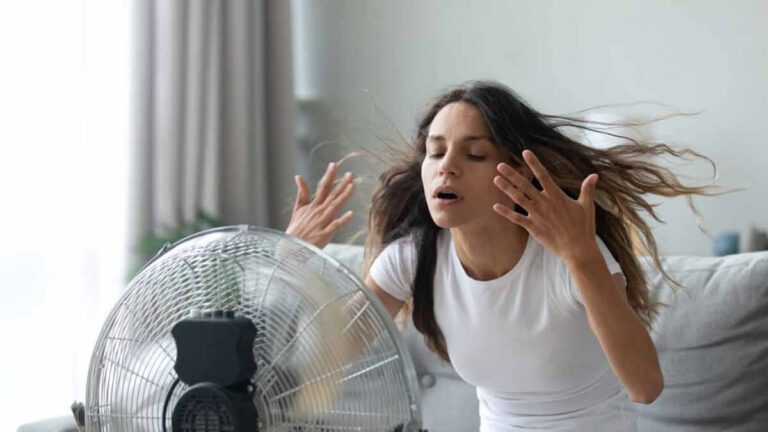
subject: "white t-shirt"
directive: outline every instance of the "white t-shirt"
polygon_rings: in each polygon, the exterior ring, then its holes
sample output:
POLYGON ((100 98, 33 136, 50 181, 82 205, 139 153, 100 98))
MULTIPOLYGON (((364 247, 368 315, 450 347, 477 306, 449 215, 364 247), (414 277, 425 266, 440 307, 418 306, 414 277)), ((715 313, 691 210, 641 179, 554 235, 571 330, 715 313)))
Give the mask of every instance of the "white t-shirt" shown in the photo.
MULTIPOLYGON (((627 394, 611 369, 598 341, 589 325, 580 293, 564 262, 529 235, 525 249, 519 261, 509 272, 494 280, 478 281, 467 275, 459 260, 449 231, 444 229, 438 234, 434 294, 435 317, 444 335, 452 365, 460 377, 477 388, 482 432, 503 432, 536 429, 555 431, 635 431, 635 418, 627 394)), ((369 275, 385 291, 403 301, 412 296, 411 286, 416 267, 416 242, 409 236, 397 240, 386 247, 373 263, 369 275)), ((612 275, 622 270, 601 239, 596 239, 612 275)))

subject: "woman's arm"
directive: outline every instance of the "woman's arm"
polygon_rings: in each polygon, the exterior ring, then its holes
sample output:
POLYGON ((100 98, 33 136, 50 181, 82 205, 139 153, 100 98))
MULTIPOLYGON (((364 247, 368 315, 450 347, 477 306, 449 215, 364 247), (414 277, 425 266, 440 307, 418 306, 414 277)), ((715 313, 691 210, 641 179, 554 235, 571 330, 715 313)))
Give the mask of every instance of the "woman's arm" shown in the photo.
POLYGON ((632 401, 647 404, 653 402, 660 394, 664 386, 663 376, 659 364, 656 349, 646 329, 629 304, 626 297, 623 275, 610 275, 606 262, 595 243, 594 247, 589 248, 576 258, 566 261, 568 269, 582 296, 589 323, 599 342, 614 372, 626 388, 632 401))
POLYGON ((402 308, 405 302, 401 301, 384 290, 368 275, 365 279, 365 284, 376 294, 387 310, 392 318, 396 316, 402 308))
POLYGON ((612 368, 627 390, 631 399, 636 402, 649 403, 656 399, 663 388, 663 379, 654 345, 647 332, 627 300, 623 281, 612 277, 596 241, 595 203, 598 175, 592 173, 583 181, 578 199, 571 198, 555 183, 546 169, 530 150, 525 150, 522 155, 532 173, 540 182, 542 190, 535 189, 528 177, 530 173, 519 172, 507 164, 500 164, 498 168, 499 174, 494 180, 497 187, 528 212, 527 217, 517 213, 510 208, 500 203, 494 205, 494 210, 511 221, 523 227, 543 245, 564 261, 582 296, 589 322, 612 368))

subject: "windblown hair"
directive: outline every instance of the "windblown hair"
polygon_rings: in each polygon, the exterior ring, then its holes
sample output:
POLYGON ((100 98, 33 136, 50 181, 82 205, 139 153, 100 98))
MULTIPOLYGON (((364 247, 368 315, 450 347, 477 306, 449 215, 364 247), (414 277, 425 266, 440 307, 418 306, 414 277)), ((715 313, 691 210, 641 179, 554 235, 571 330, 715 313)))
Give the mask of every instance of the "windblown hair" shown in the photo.
POLYGON ((645 195, 656 195, 667 197, 716 194, 706 186, 684 186, 672 171, 653 162, 654 157, 669 156, 686 160, 700 158, 715 166, 712 160, 690 149, 677 150, 665 144, 645 143, 610 133, 578 118, 546 115, 532 109, 508 87, 494 82, 476 81, 457 87, 438 97, 419 122, 415 140, 397 162, 381 174, 380 183, 372 197, 365 253, 367 268, 386 245, 404 236, 413 235, 416 240, 417 266, 412 285, 412 313, 414 325, 424 336, 428 346, 446 361, 450 362, 445 341, 434 314, 433 285, 437 257, 436 242, 440 229, 431 218, 424 194, 421 176, 421 165, 426 153, 426 140, 431 123, 438 112, 447 105, 456 102, 468 103, 479 110, 490 131, 495 145, 508 151, 511 166, 525 166, 522 156, 523 149, 531 149, 551 174, 552 179, 572 198, 578 198, 583 180, 591 173, 599 173, 596 197, 596 232, 619 263, 626 278, 626 292, 630 304, 646 327, 650 326, 659 306, 649 301, 644 273, 635 252, 637 240, 667 281, 677 285, 661 266, 657 245, 651 230, 641 216, 643 211, 660 221, 645 195), (565 132, 568 127, 626 138, 626 143, 605 149, 592 148, 568 137, 565 132), (638 238, 630 234, 634 229, 638 238))

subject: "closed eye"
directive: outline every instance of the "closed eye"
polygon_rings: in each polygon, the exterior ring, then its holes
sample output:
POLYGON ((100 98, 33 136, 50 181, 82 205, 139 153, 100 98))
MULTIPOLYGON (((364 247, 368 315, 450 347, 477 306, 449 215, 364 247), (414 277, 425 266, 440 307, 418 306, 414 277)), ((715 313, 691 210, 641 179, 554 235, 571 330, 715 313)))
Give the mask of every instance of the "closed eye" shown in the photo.
MULTIPOLYGON (((482 161, 486 159, 486 157, 481 155, 467 155, 467 158, 473 161, 482 161)), ((428 157, 433 159, 437 159, 443 156, 445 154, 441 153, 432 153, 428 154, 428 157)))

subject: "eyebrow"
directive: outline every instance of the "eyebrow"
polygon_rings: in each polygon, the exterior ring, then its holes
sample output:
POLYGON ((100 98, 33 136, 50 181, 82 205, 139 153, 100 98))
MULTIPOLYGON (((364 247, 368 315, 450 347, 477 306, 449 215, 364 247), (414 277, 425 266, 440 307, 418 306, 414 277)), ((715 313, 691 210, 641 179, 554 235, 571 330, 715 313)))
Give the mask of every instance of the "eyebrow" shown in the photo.
MULTIPOLYGON (((470 135, 463 138, 462 141, 476 141, 485 140, 493 142, 492 137, 485 135, 470 135)), ((430 135, 426 138, 431 141, 441 141, 439 142, 445 141, 445 137, 441 135, 430 135)))

